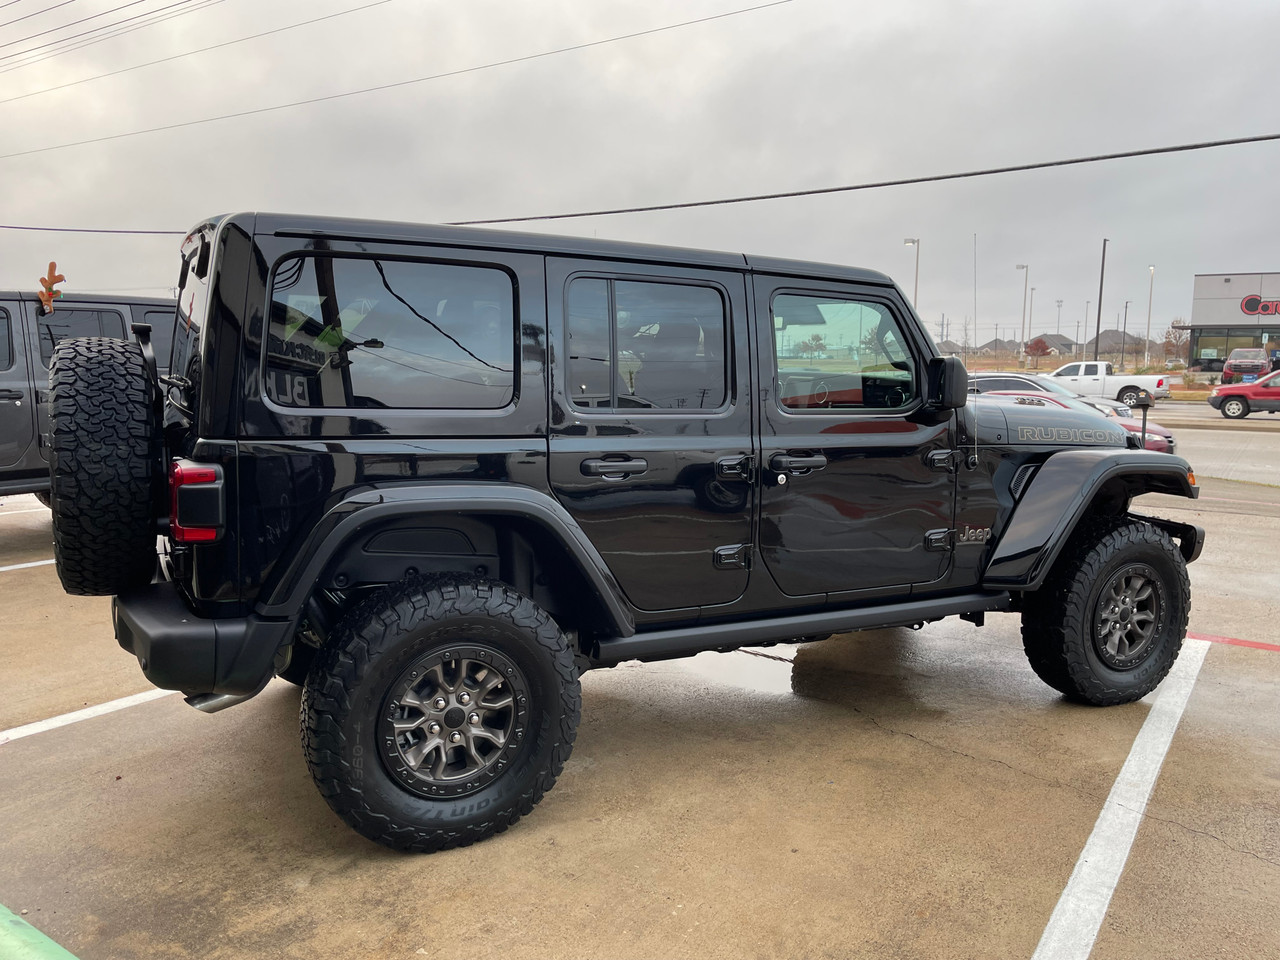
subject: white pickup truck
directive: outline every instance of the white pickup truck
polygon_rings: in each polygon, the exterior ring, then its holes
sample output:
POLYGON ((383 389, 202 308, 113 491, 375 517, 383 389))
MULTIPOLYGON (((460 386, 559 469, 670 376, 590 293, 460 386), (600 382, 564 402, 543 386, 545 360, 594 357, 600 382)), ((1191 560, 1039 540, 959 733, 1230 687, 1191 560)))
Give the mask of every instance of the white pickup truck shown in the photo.
POLYGON ((1153 375, 1115 374, 1111 363, 1101 362, 1072 362, 1057 369, 1048 375, 1081 394, 1111 398, 1132 406, 1139 393, 1144 390, 1148 392, 1155 398, 1168 398, 1170 393, 1167 375, 1153 375))

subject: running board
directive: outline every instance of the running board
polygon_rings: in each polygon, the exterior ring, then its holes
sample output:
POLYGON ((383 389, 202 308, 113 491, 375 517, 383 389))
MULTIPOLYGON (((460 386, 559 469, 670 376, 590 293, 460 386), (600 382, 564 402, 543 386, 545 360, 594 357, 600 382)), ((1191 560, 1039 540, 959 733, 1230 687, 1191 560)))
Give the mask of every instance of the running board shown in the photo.
POLYGON ((1008 592, 970 594, 751 621, 700 625, 677 629, 645 632, 628 637, 601 641, 592 666, 612 666, 627 660, 650 661, 682 657, 708 650, 728 651, 739 647, 792 640, 807 636, 918 624, 954 615, 1008 609, 1012 600, 1008 592))

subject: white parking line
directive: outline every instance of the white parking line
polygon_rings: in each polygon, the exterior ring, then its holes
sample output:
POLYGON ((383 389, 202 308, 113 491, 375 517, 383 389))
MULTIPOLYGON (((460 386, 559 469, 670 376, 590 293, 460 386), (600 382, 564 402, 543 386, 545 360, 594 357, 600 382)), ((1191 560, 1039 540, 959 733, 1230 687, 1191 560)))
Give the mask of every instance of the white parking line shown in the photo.
POLYGON ((5 566, 0 566, 0 573, 16 570, 31 568, 42 566, 51 565, 57 562, 53 559, 42 560, 5 566))
POLYGON ((35 722, 0 732, 0 745, 19 739, 81 721, 90 719, 157 699, 173 695, 176 691, 154 689, 51 718, 35 722))
POLYGON ((1125 865, 1152 790, 1210 644, 1204 640, 1185 639, 1180 656, 1160 687, 1147 717, 1118 776, 1031 960, 1087 960, 1125 865))

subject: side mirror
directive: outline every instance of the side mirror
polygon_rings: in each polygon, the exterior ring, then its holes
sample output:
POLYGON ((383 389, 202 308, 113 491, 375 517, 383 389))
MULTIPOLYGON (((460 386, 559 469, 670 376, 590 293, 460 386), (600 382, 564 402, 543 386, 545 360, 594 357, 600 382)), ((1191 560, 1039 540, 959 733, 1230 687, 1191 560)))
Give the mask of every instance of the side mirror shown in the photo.
POLYGON ((956 357, 931 359, 929 367, 929 396, 931 404, 942 409, 959 409, 965 407, 968 399, 969 384, 967 371, 962 361, 956 357))

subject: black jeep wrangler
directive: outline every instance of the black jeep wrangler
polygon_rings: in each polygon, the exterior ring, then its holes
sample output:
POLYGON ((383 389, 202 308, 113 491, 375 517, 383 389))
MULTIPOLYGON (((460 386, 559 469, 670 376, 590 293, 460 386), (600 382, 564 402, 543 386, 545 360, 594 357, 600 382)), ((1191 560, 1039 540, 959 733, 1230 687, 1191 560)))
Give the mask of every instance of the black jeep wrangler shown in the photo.
POLYGON ((185 239, 170 374, 160 376, 149 343, 96 338, 59 343, 53 366, 53 504, 59 576, 70 593, 114 595, 115 634, 152 682, 211 712, 253 697, 276 675, 303 685, 302 734, 307 761, 328 804, 360 833, 394 847, 431 852, 497 834, 532 809, 560 772, 576 737, 582 669, 960 616, 980 624, 986 611, 1021 610, 1025 649, 1035 673, 1067 697, 1094 704, 1126 703, 1151 691, 1173 665, 1190 611, 1186 564, 1200 553, 1201 529, 1129 513, 1130 498, 1149 490, 1195 498, 1195 478, 1184 459, 1129 448, 1126 432, 1091 411, 1050 407, 1031 397, 969 397, 963 364, 942 357, 892 281, 867 270, 732 254, 495 231, 245 213, 202 223, 185 239))

